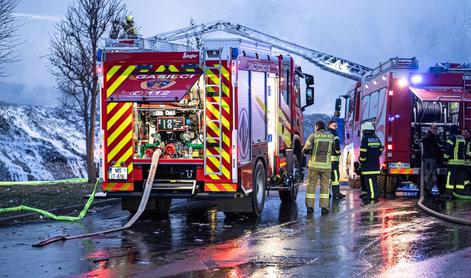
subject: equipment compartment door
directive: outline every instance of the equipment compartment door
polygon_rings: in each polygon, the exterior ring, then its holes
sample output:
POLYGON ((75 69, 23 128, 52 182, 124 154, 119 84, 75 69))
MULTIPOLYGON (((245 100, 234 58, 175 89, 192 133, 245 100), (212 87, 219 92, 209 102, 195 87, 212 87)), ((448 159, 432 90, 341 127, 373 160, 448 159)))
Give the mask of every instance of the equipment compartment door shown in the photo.
POLYGON ((268 74, 267 83, 267 123, 268 133, 267 137, 268 145, 268 149, 269 165, 273 170, 275 166, 274 157, 278 156, 279 150, 277 130, 277 125, 280 124, 278 120, 278 109, 279 105, 278 90, 278 79, 275 74, 268 74))
POLYGON ((238 73, 238 133, 237 140, 238 148, 238 158, 241 164, 251 161, 252 152, 251 135, 251 130, 250 126, 251 120, 251 116, 249 88, 250 87, 249 72, 244 70, 239 70, 238 73))

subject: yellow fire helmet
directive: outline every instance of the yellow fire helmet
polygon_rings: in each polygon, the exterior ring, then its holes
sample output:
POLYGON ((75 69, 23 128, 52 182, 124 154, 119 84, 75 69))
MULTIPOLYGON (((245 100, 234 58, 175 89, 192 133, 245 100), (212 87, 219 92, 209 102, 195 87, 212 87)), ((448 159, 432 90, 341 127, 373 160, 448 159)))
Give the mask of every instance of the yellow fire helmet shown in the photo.
POLYGON ((127 21, 133 21, 133 16, 132 15, 128 15, 126 18, 127 21))
POLYGON ((375 129, 372 123, 370 122, 366 122, 361 125, 361 129, 362 131, 365 130, 369 130, 374 131, 375 129))

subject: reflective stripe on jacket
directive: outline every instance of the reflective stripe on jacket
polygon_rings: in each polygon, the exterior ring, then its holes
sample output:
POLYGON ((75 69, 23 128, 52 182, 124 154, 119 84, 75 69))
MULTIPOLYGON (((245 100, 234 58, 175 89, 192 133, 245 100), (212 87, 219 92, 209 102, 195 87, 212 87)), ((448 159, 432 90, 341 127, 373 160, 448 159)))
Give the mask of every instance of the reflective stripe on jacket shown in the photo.
POLYGON ((446 143, 446 146, 444 156, 445 161, 450 165, 464 165, 465 163, 466 151, 466 141, 463 136, 459 135, 451 135, 448 139, 446 143))
POLYGON ((465 163, 466 166, 471 166, 471 145, 470 140, 466 140, 466 144, 465 163))
POLYGON ((308 163, 308 168, 321 169, 331 169, 331 162, 332 146, 334 142, 334 136, 330 133, 322 129, 323 130, 318 130, 311 134, 307 140, 303 149, 303 153, 310 150, 310 157, 308 163))

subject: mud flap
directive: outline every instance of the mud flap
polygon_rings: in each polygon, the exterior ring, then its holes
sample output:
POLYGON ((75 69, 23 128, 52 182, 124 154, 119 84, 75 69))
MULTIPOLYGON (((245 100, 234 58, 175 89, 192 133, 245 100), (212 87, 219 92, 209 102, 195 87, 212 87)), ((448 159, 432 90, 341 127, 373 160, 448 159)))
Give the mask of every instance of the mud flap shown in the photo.
POLYGON ((231 212, 245 212, 249 213, 253 211, 252 205, 252 201, 250 197, 251 196, 245 196, 247 197, 233 199, 219 200, 216 202, 218 211, 231 212))
POLYGON ((286 149, 285 154, 286 152, 286 170, 288 175, 292 175, 293 165, 293 150, 291 149, 286 149))

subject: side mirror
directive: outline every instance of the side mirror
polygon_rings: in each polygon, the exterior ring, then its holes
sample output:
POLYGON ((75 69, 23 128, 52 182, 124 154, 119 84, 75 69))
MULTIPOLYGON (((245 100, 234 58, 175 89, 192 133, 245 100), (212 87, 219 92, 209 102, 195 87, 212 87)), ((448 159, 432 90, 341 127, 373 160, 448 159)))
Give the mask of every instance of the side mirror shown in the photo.
POLYGON ((339 116, 340 118, 340 112, 342 104, 342 102, 340 98, 337 98, 335 102, 335 111, 334 116, 338 118, 339 116))
POLYGON ((305 108, 314 104, 314 88, 312 87, 307 87, 305 93, 306 103, 301 109, 303 112, 305 109, 305 108))
POLYGON ((308 74, 304 73, 304 77, 305 81, 307 87, 314 85, 314 79, 313 75, 308 74))

